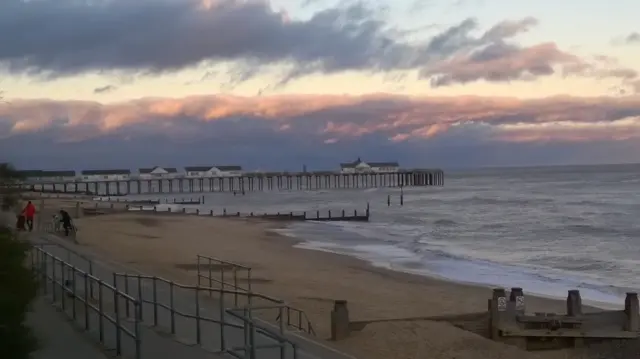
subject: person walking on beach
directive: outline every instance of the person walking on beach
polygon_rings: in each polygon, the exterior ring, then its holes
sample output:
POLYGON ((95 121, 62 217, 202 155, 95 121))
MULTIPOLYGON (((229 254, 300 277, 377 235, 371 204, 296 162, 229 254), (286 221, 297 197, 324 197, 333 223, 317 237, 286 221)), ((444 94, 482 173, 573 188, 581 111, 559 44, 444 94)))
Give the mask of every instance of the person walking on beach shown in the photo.
POLYGON ((33 229, 34 217, 36 212, 36 208, 35 207, 30 200, 27 204, 23 211, 23 215, 25 216, 25 221, 29 231, 31 232, 33 229))
POLYGON ((60 222, 63 224, 63 228, 65 232, 65 236, 69 236, 69 233, 72 228, 71 219, 70 215, 64 210, 60 210, 59 212, 61 216, 60 222))

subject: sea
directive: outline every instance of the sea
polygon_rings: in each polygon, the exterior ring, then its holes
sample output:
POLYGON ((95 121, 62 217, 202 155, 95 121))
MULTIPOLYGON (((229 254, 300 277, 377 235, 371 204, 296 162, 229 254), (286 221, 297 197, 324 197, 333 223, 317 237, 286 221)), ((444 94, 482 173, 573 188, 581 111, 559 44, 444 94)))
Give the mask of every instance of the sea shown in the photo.
MULTIPOLYGON (((244 195, 228 193, 204 193, 205 204, 198 206, 203 211, 221 211, 249 213, 301 212, 326 214, 329 209, 335 214, 357 211, 362 214, 368 205, 371 213, 370 222, 298 222, 277 231, 283 234, 300 239, 298 247, 347 255, 368 261, 373 265, 398 271, 487 286, 521 287, 528 293, 564 299, 569 289, 579 289, 584 300, 616 306, 622 305, 625 293, 640 290, 640 165, 604 165, 600 166, 571 166, 462 170, 445 172, 445 186, 439 187, 386 188, 352 190, 248 192, 244 195)), ((158 194, 131 196, 136 199, 158 198, 158 194)), ((181 196, 167 195, 170 199, 181 196)))

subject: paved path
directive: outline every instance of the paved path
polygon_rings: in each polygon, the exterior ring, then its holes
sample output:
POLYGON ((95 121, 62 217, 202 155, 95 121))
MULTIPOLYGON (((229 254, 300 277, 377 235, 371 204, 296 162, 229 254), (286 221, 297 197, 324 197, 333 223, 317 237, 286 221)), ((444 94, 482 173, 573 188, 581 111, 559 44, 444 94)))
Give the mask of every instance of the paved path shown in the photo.
POLYGON ((39 341, 40 348, 37 352, 33 353, 33 359, 107 359, 103 351, 88 338, 86 334, 80 332, 69 319, 67 316, 59 312, 43 298, 39 297, 33 303, 32 309, 27 318, 27 323, 33 330, 39 341))
MULTIPOLYGON (((142 359, 153 358, 222 358, 222 354, 213 354, 220 351, 223 341, 227 350, 234 347, 244 347, 245 331, 241 326, 242 322, 226 313, 221 313, 217 294, 210 298, 204 295, 198 297, 201 316, 211 320, 200 320, 200 344, 197 343, 198 332, 196 319, 188 317, 196 314, 195 294, 193 290, 174 290, 174 308, 187 316, 174 315, 175 334, 171 334, 171 319, 169 311, 149 303, 143 304, 143 325, 139 325, 142 353, 142 359), (220 318, 232 326, 225 326, 223 339, 221 333, 220 318)), ((50 235, 33 235, 33 241, 37 243, 54 243, 58 246, 44 246, 46 250, 64 260, 74 264, 80 270, 89 272, 89 261, 81 257, 89 258, 92 266, 93 275, 111 284, 114 272, 137 274, 142 274, 127 266, 104 258, 98 258, 87 251, 86 247, 79 246, 50 235)), ((348 355, 294 332, 287 332, 287 338, 298 346, 297 359, 355 359, 348 355)), ((97 338, 100 332, 95 330, 98 317, 91 308, 85 316, 85 304, 76 303, 76 316, 78 323, 83 327, 88 320, 91 333, 97 338)), ((255 359, 294 359, 292 348, 288 346, 283 357, 280 348, 257 348, 255 359)), ((168 284, 157 282, 156 301, 169 306, 170 300, 170 292, 168 284)), ((115 348, 116 339, 114 326, 108 323, 103 331, 104 341, 109 349, 115 348)), ((125 313, 125 301, 119 301, 121 322, 130 330, 134 331, 132 306, 129 318, 125 313)), ((135 342, 122 334, 123 355, 131 358, 135 352, 135 342)), ((153 293, 151 280, 140 282, 141 298, 151 302, 153 293)), ((106 290, 102 300, 105 310, 115 316, 113 293, 106 290)), ((255 345, 273 345, 277 342, 259 331, 255 333, 255 345)), ((138 297, 138 284, 136 280, 129 280, 129 292, 133 297, 138 297)), ((276 333, 277 327, 268 322, 260 321, 262 326, 276 333)), ((66 299, 65 306, 67 312, 71 317, 73 300, 66 299)), ((84 291, 82 278, 76 278, 76 289, 82 293, 84 291)), ((124 279, 119 279, 118 284, 119 289, 124 289, 124 279)), ((62 295, 56 291, 56 297, 60 304, 62 295)), ((49 265, 47 271, 51 275, 52 269, 49 265)), ((93 288, 95 299, 97 289, 93 288)), ((224 357, 229 357, 229 353, 224 353, 224 357)), ((60 273, 59 267, 57 275, 59 279, 60 273)), ((49 294, 53 293, 50 287, 49 294)))

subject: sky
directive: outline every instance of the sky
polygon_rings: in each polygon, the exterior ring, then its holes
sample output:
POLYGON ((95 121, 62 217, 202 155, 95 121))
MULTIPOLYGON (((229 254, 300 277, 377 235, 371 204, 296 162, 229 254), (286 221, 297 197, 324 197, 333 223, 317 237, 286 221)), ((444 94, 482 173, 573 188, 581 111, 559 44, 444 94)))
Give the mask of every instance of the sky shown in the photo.
POLYGON ((131 168, 155 166, 238 165, 255 170, 337 169, 339 164, 360 157, 366 161, 398 161, 403 168, 444 168, 640 162, 640 33, 638 1, 412 0, 379 1, 255 0, 0 0, 0 162, 8 161, 23 169, 66 169, 131 168))

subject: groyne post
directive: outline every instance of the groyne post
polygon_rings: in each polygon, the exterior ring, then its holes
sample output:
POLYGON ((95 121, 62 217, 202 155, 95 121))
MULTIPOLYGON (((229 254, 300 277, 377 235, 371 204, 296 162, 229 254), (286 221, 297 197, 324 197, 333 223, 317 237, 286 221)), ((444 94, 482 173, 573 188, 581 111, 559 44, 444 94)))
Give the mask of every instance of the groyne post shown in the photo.
POLYGON ((502 340, 501 339, 500 332, 500 328, 503 323, 507 320, 507 299, 505 290, 501 288, 493 289, 492 297, 489 304, 490 316, 490 325, 491 339, 498 341, 502 340))
POLYGON ((626 294, 625 301, 625 307, 624 311, 626 318, 624 330, 633 332, 640 330, 640 318, 639 303, 638 294, 634 292, 630 292, 626 294))
POLYGON ((331 340, 335 341, 340 340, 346 339, 349 335, 349 313, 347 304, 347 300, 335 300, 334 303, 334 308, 331 313, 331 340))
POLYGON ((579 290, 569 290, 566 302, 567 310, 567 316, 571 316, 574 317, 582 315, 582 303, 581 296, 579 290))
POLYGON ((525 315, 525 299, 523 289, 518 287, 511 288, 511 290, 509 299, 510 303, 513 307, 516 315, 525 315))

